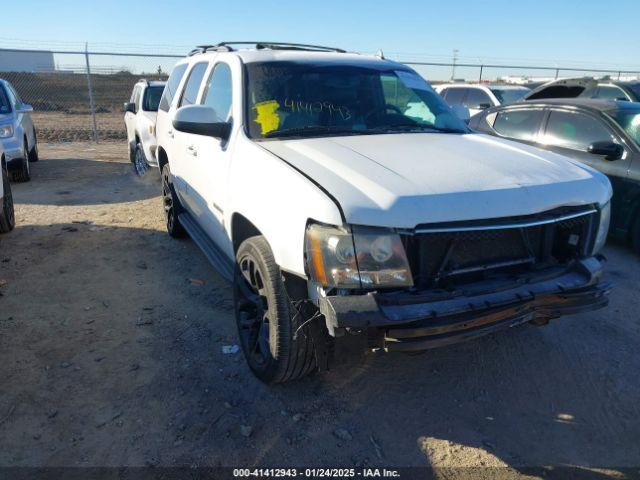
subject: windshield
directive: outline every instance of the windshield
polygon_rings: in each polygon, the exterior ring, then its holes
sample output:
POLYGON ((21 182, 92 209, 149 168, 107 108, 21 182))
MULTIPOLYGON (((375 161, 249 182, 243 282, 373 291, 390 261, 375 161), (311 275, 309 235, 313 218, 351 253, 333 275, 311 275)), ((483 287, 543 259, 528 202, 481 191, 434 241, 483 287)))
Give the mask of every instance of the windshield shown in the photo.
POLYGON ((496 96, 501 105, 504 105, 514 103, 522 99, 525 94, 531 91, 530 89, 524 87, 522 88, 503 89, 497 88, 491 88, 492 93, 496 96))
POLYGON ((284 62, 247 63, 247 113, 248 135, 252 138, 328 136, 333 135, 357 135, 400 132, 431 132, 436 131, 465 133, 469 131, 465 124, 455 116, 437 93, 415 71, 399 69, 381 70, 371 67, 284 62))
POLYGON ((619 110, 613 113, 613 116, 615 120, 625 131, 638 146, 640 146, 640 110, 628 110, 619 110))
POLYGON ((157 111, 164 90, 164 86, 149 86, 145 91, 145 95, 143 101, 143 111, 157 111))

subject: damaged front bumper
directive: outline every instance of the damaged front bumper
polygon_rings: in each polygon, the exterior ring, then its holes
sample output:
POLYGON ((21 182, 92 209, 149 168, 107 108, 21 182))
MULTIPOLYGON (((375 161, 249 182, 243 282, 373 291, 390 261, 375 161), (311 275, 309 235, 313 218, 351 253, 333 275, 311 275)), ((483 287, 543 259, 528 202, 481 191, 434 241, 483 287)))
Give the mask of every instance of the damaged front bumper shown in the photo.
POLYGON ((389 351, 419 351, 464 341, 527 322, 543 324, 553 318, 598 309, 607 305, 611 284, 601 282, 602 266, 599 260, 593 257, 578 261, 570 268, 546 270, 516 280, 497 280, 468 286, 463 290, 452 292, 447 291, 372 293, 361 295, 322 297, 319 303, 320 311, 324 316, 330 333, 337 336, 346 331, 358 331, 367 334, 369 348, 382 348, 389 351))

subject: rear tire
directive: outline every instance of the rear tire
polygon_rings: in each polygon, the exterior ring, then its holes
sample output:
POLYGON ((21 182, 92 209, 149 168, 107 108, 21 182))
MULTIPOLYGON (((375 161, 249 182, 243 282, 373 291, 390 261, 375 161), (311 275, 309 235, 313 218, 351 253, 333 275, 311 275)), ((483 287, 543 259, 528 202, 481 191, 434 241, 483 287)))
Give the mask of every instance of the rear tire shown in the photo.
POLYGON ((268 243, 263 236, 255 236, 246 240, 240 245, 236 257, 236 270, 234 278, 234 307, 240 340, 244 355, 250 368, 257 378, 268 384, 282 383, 299 379, 315 371, 317 367, 314 342, 309 326, 300 327, 309 319, 295 309, 284 287, 279 267, 276 263, 268 243))
POLYGON ((12 180, 16 182, 28 182, 30 179, 30 169, 29 152, 28 145, 25 138, 23 153, 23 158, 20 167, 16 169, 11 172, 12 180))
POLYGON ((15 226, 15 222, 14 207, 11 189, 7 171, 4 167, 0 166, 1 176, 2 176, 1 180, 3 185, 3 196, 0 208, 0 233, 6 233, 12 230, 15 226))
POLYGON ((162 169, 162 198, 164 209, 166 225, 169 235, 175 238, 181 238, 186 236, 186 232, 178 219, 178 215, 182 212, 182 208, 172 183, 172 178, 169 165, 167 162, 162 169))

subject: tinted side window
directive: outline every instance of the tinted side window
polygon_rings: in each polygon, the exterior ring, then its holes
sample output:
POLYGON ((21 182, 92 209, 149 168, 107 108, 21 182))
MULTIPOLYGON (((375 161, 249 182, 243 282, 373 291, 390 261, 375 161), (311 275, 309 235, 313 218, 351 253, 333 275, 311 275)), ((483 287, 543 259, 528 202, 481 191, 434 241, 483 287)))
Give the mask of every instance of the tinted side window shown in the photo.
POLYGON ((195 65, 191 70, 182 94, 178 107, 186 106, 195 104, 198 93, 206 70, 209 63, 203 62, 195 65))
POLYGON ((14 107, 12 108, 18 109, 20 106, 20 101, 19 101, 10 85, 6 84, 6 91, 10 104, 14 107))
POLYGON ((445 101, 450 105, 458 104, 462 104, 466 94, 467 90, 466 88, 450 88, 445 90, 446 92, 445 101))
POLYGON ((213 108, 217 116, 220 121, 228 121, 232 113, 231 109, 232 103, 232 83, 230 67, 227 64, 221 63, 216 65, 207 82, 203 96, 202 104, 213 108))
POLYGON ((554 145, 586 151, 589 145, 594 142, 601 141, 612 141, 614 138, 605 126, 598 120, 589 116, 580 113, 576 113, 559 111, 551 111, 543 140, 545 144, 554 145))
POLYGON ((504 111, 497 114, 493 127, 496 132, 506 137, 520 140, 533 141, 538 131, 543 114, 543 110, 513 110, 511 111, 504 111))
POLYGON ((182 64, 175 67, 172 72, 169 78, 165 88, 159 105, 159 109, 164 111, 168 111, 175 95, 178 87, 187 68, 187 64, 182 64))
POLYGON ((602 85, 598 87, 597 92, 594 98, 608 99, 613 100, 622 100, 624 101, 629 100, 623 90, 616 86, 602 85))
POLYGON ((467 97, 464 103, 467 108, 472 109, 476 109, 487 108, 494 105, 490 98, 483 90, 476 88, 469 88, 468 91, 467 97))

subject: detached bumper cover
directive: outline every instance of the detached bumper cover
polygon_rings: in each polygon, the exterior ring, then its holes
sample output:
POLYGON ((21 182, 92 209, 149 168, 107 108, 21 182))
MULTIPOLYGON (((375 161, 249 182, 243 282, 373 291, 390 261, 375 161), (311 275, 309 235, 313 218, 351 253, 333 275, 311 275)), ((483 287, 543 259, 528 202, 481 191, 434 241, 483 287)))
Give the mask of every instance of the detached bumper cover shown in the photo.
POLYGON ((507 286, 498 282, 475 285, 462 292, 374 293, 364 295, 324 297, 320 301, 320 311, 324 315, 330 331, 340 328, 349 328, 366 330, 371 333, 374 329, 383 333, 383 347, 388 350, 401 351, 417 351, 464 341, 533 320, 544 321, 564 315, 599 309, 607 305, 611 284, 601 282, 602 265, 595 257, 579 261, 570 271, 543 272, 535 276, 521 280, 521 284, 514 288, 512 280, 507 286))

